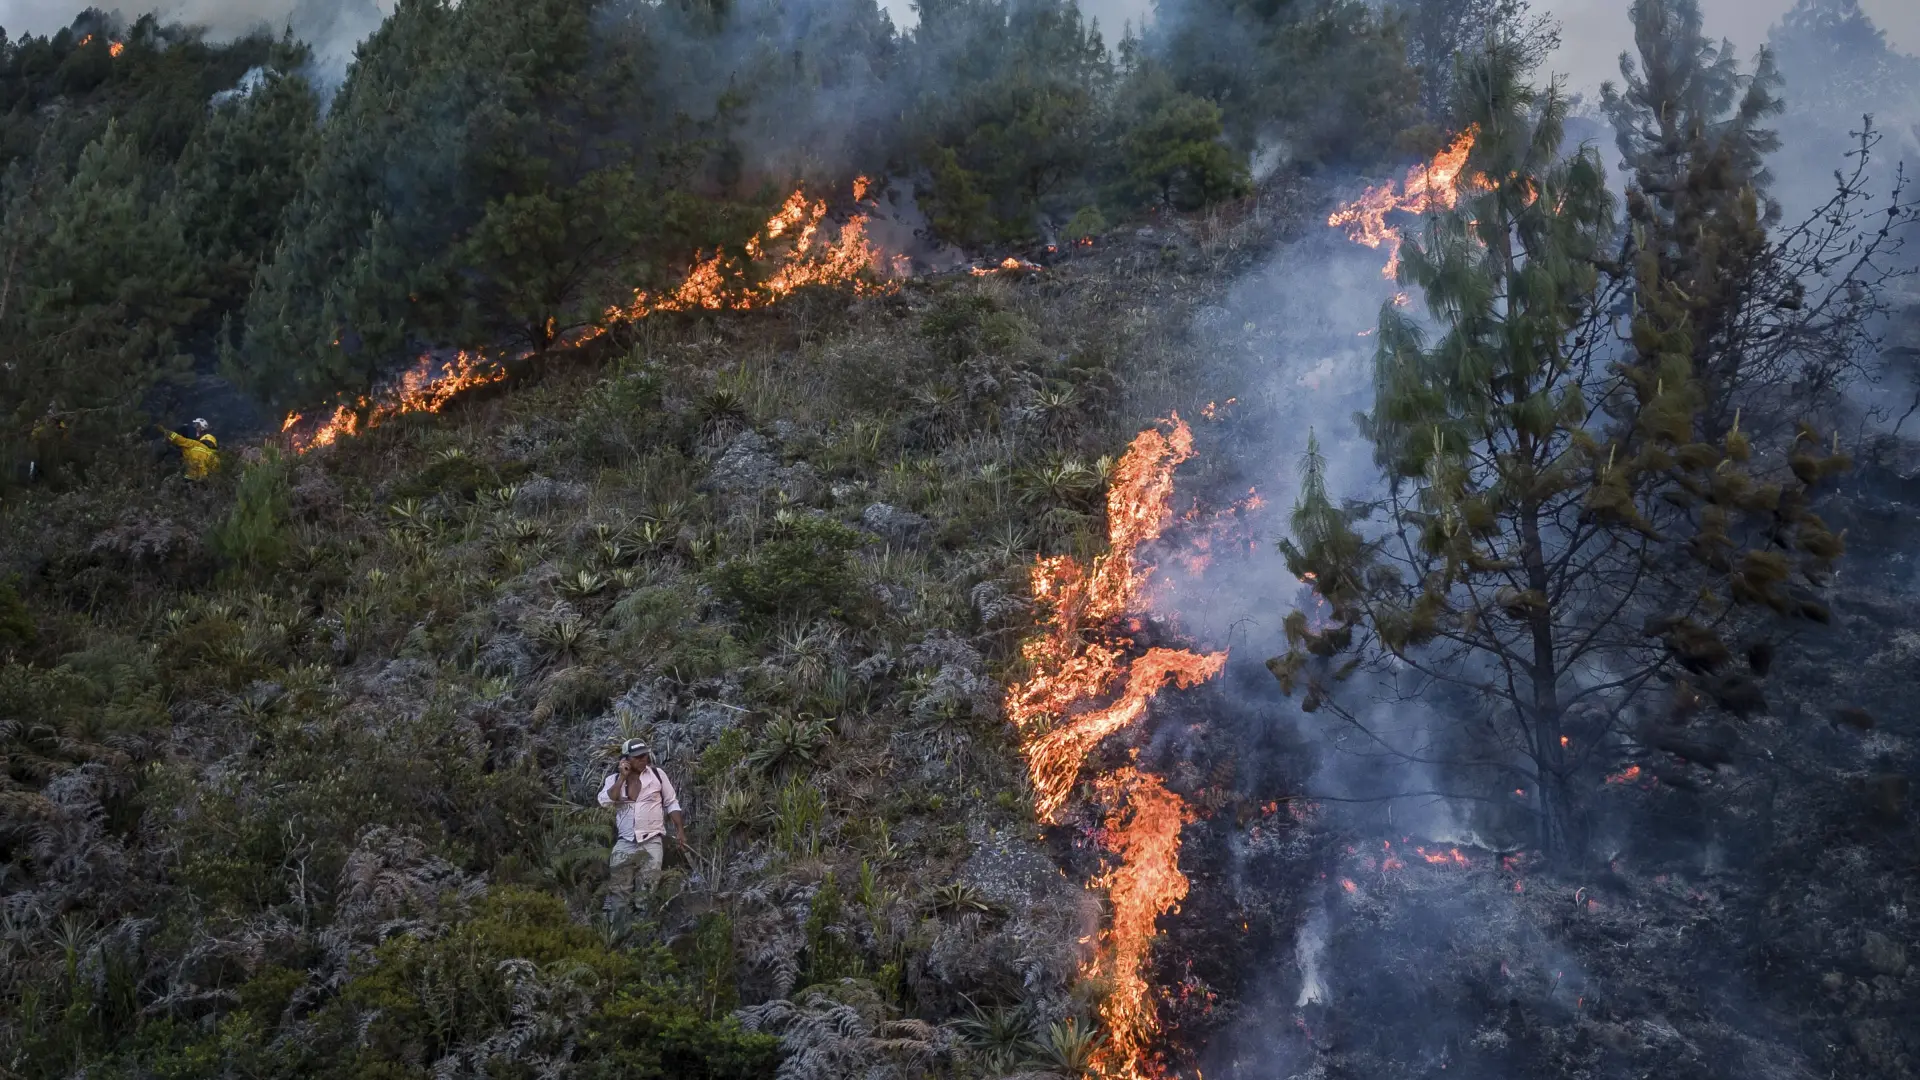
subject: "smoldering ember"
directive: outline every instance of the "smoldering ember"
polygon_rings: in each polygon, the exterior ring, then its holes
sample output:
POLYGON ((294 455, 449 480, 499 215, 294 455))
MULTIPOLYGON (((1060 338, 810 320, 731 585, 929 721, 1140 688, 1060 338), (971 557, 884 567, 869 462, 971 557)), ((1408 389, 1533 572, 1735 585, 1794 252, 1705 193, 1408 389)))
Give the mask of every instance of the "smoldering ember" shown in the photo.
POLYGON ((1920 23, 1872 0, 1180 0, 1076 6, 1075 0, 348 0, 197 0, 143 12, 1 7, 0 197, 0 1078, 475 1077, 697 1080, 1547 1080, 1920 1078, 1920 188, 1920 23), (1591 71, 1602 23, 1625 48, 1604 85, 1561 75, 1591 71))

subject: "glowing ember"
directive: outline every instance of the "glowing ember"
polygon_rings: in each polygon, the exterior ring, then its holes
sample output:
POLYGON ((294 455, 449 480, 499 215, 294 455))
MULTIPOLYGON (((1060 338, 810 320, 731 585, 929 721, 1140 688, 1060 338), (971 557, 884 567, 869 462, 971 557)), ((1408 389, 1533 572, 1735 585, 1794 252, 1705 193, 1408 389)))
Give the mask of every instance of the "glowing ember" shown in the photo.
POLYGON ((1417 854, 1428 863, 1438 865, 1455 865, 1463 867, 1470 865, 1470 861, 1456 848, 1443 852, 1429 852, 1423 846, 1415 849, 1417 854))
POLYGON ((989 267, 969 267, 969 273, 974 276, 985 276, 997 273, 1021 273, 1030 271, 1038 272, 1044 269, 1039 264, 1020 258, 1009 256, 996 265, 989 267))
POLYGON ((1391 256, 1382 276, 1392 279, 1398 276, 1402 236, 1399 228, 1386 222, 1389 213, 1424 214, 1436 208, 1452 209, 1469 186, 1484 183, 1478 176, 1462 182, 1467 160, 1477 140, 1477 126, 1468 128, 1430 162, 1409 170, 1400 191, 1391 183, 1369 189, 1358 199, 1343 205, 1327 219, 1329 227, 1345 227, 1352 240, 1374 250, 1386 246, 1391 256))
POLYGON ((1621 772, 1607 776, 1605 782, 1609 784, 1623 784, 1630 783, 1638 779, 1643 771, 1639 765, 1632 765, 1621 772))
POLYGON ((1160 1030, 1144 973, 1159 916, 1175 909, 1188 892, 1188 879, 1179 871, 1180 829, 1193 818, 1180 797, 1166 790, 1160 778, 1127 767, 1099 780, 1099 790, 1104 800, 1122 805, 1105 819, 1109 850, 1119 857, 1119 864, 1093 882, 1109 891, 1113 923, 1104 936, 1104 950, 1092 971, 1112 986, 1099 1011, 1109 1036, 1095 1059, 1103 1077, 1141 1080, 1153 1074, 1145 1065, 1148 1040, 1160 1030))

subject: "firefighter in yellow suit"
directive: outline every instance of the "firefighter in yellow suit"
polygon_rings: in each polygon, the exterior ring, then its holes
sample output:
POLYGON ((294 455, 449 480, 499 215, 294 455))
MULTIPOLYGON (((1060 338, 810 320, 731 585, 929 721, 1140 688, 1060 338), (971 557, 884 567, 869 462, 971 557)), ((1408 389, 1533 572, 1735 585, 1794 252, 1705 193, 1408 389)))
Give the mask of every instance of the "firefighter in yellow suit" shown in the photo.
POLYGON ((209 431, 207 420, 197 418, 192 423, 193 437, 176 431, 165 431, 169 441, 180 449, 186 476, 194 481, 204 479, 219 469, 220 465, 216 439, 209 431))

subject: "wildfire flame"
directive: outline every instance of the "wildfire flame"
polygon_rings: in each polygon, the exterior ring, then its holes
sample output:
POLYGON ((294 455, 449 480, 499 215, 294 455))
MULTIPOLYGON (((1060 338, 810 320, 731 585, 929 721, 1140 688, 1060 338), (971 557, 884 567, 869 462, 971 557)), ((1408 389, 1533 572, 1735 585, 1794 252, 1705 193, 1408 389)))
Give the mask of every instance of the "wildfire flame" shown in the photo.
POLYGON ((1186 805, 1155 776, 1127 767, 1100 779, 1097 786, 1105 801, 1120 806, 1105 819, 1110 850, 1119 857, 1118 865, 1092 883, 1108 891, 1113 913, 1103 952, 1092 971, 1110 981, 1111 989, 1099 1011, 1109 1036, 1095 1059, 1101 1075, 1135 1080, 1149 1075, 1143 1068, 1150 1038, 1161 1030, 1144 973, 1159 916, 1175 909, 1187 893, 1189 882, 1178 867, 1181 828, 1194 819, 1186 805))
MULTIPOLYGON (((830 243, 822 242, 821 227, 828 210, 825 200, 809 201, 798 188, 745 246, 746 257, 752 264, 774 263, 772 271, 757 284, 722 249, 697 262, 678 288, 657 297, 637 290, 631 304, 606 311, 607 324, 635 321, 656 313, 695 310, 746 310, 767 306, 803 287, 851 285, 857 293, 884 291, 891 286, 866 280, 883 267, 880 251, 867 238, 867 215, 853 214, 830 243), (791 246, 778 258, 768 255, 768 244, 791 236, 791 246)), ((870 182, 862 176, 854 184, 855 200, 864 202, 870 182)), ((897 259, 884 262, 888 278, 900 275, 901 263, 897 259)))
POLYGON ((1328 218, 1329 227, 1346 228, 1350 239, 1371 249, 1387 247, 1390 257, 1382 276, 1391 279, 1397 278, 1402 242, 1400 227, 1387 223, 1389 213, 1424 214, 1437 208, 1452 209, 1471 186, 1484 184, 1484 178, 1476 176, 1463 180, 1467 160, 1477 140, 1478 131, 1476 126, 1468 128, 1430 162, 1410 169, 1398 191, 1393 183, 1370 188, 1358 199, 1343 205, 1328 218))
POLYGON ((1134 662, 1128 671, 1125 690, 1115 703, 1074 717, 1070 722, 1031 741, 1026 747, 1035 793, 1036 811, 1044 821, 1055 822, 1086 755, 1105 738, 1135 722, 1145 712, 1148 702, 1169 679, 1186 689, 1212 678, 1224 668, 1225 653, 1204 656, 1183 650, 1154 648, 1134 662))
POLYGON ((122 54, 125 48, 124 42, 114 41, 109 43, 109 53, 111 57, 116 58, 122 54))
MULTIPOLYGON (((1186 688, 1221 672, 1227 655, 1155 647, 1129 662, 1125 657, 1141 621, 1126 617, 1143 609, 1149 570, 1139 549, 1162 534, 1175 519, 1172 503, 1174 469, 1193 455, 1192 430, 1176 415, 1137 436, 1114 470, 1107 501, 1109 551, 1084 565, 1068 555, 1038 559, 1030 572, 1031 589, 1045 616, 1039 632, 1022 646, 1031 676, 1008 689, 1007 712, 1021 730, 1039 819, 1056 824, 1086 758, 1102 740, 1139 720, 1155 693, 1170 680, 1186 688)), ((1181 827, 1193 818, 1184 802, 1158 778, 1130 766, 1096 779, 1096 793, 1109 808, 1101 841, 1117 862, 1091 884, 1108 892, 1114 916, 1088 969, 1113 987, 1100 1012, 1109 1035, 1097 1061, 1103 1076, 1140 1080, 1159 1071, 1148 1061, 1148 1043, 1160 1029, 1144 973, 1159 916, 1177 907, 1189 884, 1178 868, 1181 827)))
MULTIPOLYGON (((573 330, 557 341, 561 347, 577 347, 606 333, 611 327, 662 312, 701 310, 745 310, 765 307, 806 286, 850 286, 856 293, 889 292, 911 267, 901 255, 886 261, 866 236, 867 215, 854 213, 829 242, 821 232, 828 210, 825 200, 810 201, 797 188, 744 248, 750 265, 772 266, 757 282, 722 250, 696 261, 678 287, 657 297, 637 290, 631 304, 608 308, 601 323, 573 330)), ((295 432, 303 414, 291 412, 282 425, 299 454, 331 444, 405 413, 441 411, 457 394, 506 378, 505 360, 462 351, 454 360, 436 365, 431 357, 421 357, 411 369, 372 397, 338 404, 310 433, 295 432)), ((855 201, 865 201, 870 185, 864 176, 854 182, 855 201)), ((513 355, 512 360, 526 359, 533 349, 513 355)))
POLYGON ((476 353, 462 352, 435 367, 430 358, 424 358, 371 399, 361 398, 351 405, 340 404, 310 432, 302 434, 293 430, 303 417, 299 412, 289 414, 281 429, 290 435, 295 452, 304 453, 377 426, 400 415, 419 412, 438 413, 459 393, 505 379, 506 368, 476 353))

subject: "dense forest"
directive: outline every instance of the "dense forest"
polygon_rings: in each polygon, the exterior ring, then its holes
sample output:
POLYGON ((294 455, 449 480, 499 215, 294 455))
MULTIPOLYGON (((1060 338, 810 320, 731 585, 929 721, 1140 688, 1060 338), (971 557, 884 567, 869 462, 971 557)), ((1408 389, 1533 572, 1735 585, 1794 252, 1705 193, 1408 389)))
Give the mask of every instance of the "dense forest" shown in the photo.
POLYGON ((1127 39, 1114 52, 1071 3, 927 3, 912 34, 899 36, 875 4, 833 1, 803 5, 403 4, 358 51, 344 84, 322 102, 301 43, 264 36, 217 44, 149 17, 124 28, 93 12, 58 34, 5 44, 8 303, 0 308, 20 359, 8 369, 6 451, 12 473, 34 459, 56 472, 73 447, 28 446, 35 429, 93 449, 119 441, 150 389, 194 367, 217 363, 257 397, 292 407, 363 389, 399 358, 428 347, 550 343, 550 335, 681 272, 697 250, 742 242, 795 182, 840 192, 860 173, 910 177, 935 236, 964 245, 1025 244, 1157 205, 1192 210, 1248 191, 1248 154, 1259 137, 1285 139, 1306 162, 1370 160, 1409 136, 1418 90, 1396 27, 1355 2, 1252 13, 1198 9, 1162 48, 1127 39), (1227 55, 1213 47, 1219 20, 1243 20, 1250 36, 1227 55))
POLYGON ((1920 542, 1918 202, 1902 167, 1920 151, 1920 61, 1894 50, 1852 0, 1800 0, 1753 56, 1719 39, 1694 0, 1623 2, 1636 45, 1598 96, 1573 95, 1547 68, 1560 31, 1524 0, 1161 0, 1144 26, 1098 27, 1070 0, 922 0, 904 31, 871 0, 400 0, 337 73, 290 29, 219 38, 164 18, 85 11, 55 34, 0 40, 0 1076, 881 1078, 1585 1076, 1920 1076, 1920 912, 1910 780, 1920 765, 1912 548, 1920 542), (688 836, 635 913, 606 906, 611 817, 594 799, 622 743, 647 738, 688 810, 688 836), (452 355, 508 358, 479 387, 408 412, 372 412, 403 374, 452 355), (884 245, 829 279, 788 275, 862 226, 884 245), (218 467, 184 476, 173 428, 212 416, 218 467), (753 303, 676 303, 710 269, 753 303), (348 418, 324 441, 281 430, 333 408, 348 418))

